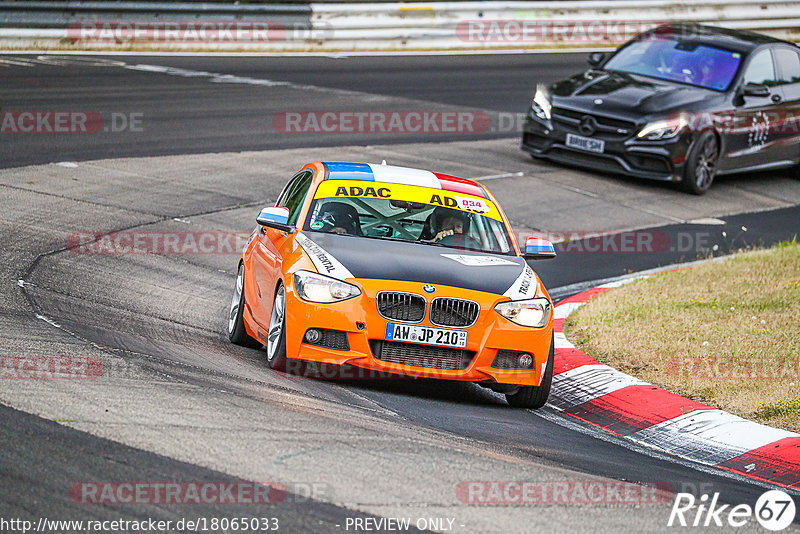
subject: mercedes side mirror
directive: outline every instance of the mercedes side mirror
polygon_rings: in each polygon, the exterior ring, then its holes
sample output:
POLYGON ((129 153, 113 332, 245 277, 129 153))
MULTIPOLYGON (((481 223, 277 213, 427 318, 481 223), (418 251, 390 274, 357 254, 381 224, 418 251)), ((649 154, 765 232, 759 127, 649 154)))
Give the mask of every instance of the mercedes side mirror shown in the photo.
POLYGON ((288 224, 289 209, 285 207, 267 207, 261 210, 256 220, 258 224, 264 227, 269 227, 289 233, 294 233, 294 227, 288 224))
POLYGON ((587 60, 590 66, 594 67, 598 67, 607 58, 607 54, 603 52, 593 52, 589 54, 589 55, 587 60))
POLYGON ((553 244, 549 241, 545 239, 536 237, 529 237, 526 241, 525 249, 523 255, 526 260, 532 260, 551 259, 556 257, 556 253, 553 244))

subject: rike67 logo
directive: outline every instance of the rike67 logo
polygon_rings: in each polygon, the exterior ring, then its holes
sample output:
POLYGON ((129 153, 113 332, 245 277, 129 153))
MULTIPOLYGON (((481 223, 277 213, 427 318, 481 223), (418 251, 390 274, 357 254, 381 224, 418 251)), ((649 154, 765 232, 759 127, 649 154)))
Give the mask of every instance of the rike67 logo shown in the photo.
POLYGON ((732 507, 728 504, 718 504, 720 493, 714 493, 709 501, 709 495, 705 494, 698 499, 690 493, 677 493, 675 499, 668 522, 668 526, 695 527, 723 526, 734 527, 746 526, 753 516, 763 528, 772 531, 779 531, 788 527, 795 520, 796 508, 793 498, 785 492, 778 490, 770 490, 761 495, 756 502, 754 508, 746 504, 739 504, 732 507))

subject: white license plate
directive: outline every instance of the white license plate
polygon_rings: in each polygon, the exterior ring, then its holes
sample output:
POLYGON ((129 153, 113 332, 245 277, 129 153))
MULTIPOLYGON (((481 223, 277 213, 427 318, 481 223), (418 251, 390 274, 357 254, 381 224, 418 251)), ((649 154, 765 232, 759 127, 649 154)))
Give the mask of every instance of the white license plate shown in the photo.
POLYGON ((604 141, 602 140, 590 138, 572 134, 567 134, 566 141, 566 146, 590 152, 599 153, 604 153, 604 141))
POLYGON ((468 332, 461 330, 453 330, 414 325, 410 325, 393 323, 387 323, 385 340, 388 340, 409 342, 457 348, 465 348, 467 343, 468 332))

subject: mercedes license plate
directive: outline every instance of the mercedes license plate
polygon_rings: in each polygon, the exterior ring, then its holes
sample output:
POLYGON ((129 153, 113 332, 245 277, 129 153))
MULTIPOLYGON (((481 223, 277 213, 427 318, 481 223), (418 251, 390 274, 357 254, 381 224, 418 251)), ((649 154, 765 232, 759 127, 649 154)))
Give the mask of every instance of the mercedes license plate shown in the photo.
POLYGON ((573 134, 567 134, 566 141, 566 146, 594 153, 604 153, 604 141, 602 140, 585 137, 573 134))

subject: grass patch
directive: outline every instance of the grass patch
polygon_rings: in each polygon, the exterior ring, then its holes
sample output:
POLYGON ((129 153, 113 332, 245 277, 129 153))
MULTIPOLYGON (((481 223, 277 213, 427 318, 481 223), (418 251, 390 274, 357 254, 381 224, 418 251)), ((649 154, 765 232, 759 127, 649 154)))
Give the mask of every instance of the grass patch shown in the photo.
POLYGON ((739 253, 724 262, 708 263, 691 268, 652 276, 603 293, 571 315, 565 323, 566 336, 584 351, 613 367, 676 393, 762 423, 800 432, 800 246, 794 239, 770 249, 739 253))

